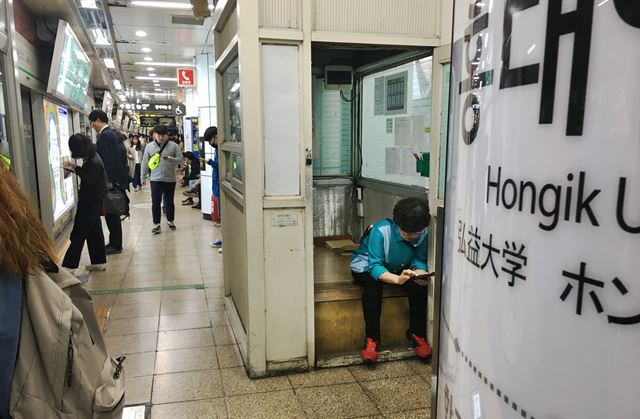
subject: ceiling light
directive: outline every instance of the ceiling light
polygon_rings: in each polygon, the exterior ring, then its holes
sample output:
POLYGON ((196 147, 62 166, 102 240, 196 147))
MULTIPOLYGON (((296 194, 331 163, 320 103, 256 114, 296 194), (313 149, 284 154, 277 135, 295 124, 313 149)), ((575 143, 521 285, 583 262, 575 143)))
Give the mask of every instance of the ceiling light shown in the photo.
POLYGON ((151 49, 147 47, 143 47, 142 49, 141 47, 141 51, 144 53, 150 53, 152 50, 151 49))
POLYGON ((135 32, 135 35, 139 37, 146 37, 147 35, 147 33, 145 31, 139 30, 135 32))
POLYGON ((155 91, 158 92, 162 92, 162 89, 156 88, 155 91))
MULTIPOLYGON (((196 67, 196 65, 192 63, 176 63, 158 62, 153 64, 156 66, 173 67, 196 67)), ((133 64, 138 65, 148 65, 148 63, 142 62, 136 62, 133 64)))
POLYGON ((145 70, 149 71, 153 71, 156 69, 153 67, 147 67, 147 69, 145 70))
POLYGON ((104 58, 103 60, 106 67, 106 68, 110 69, 114 69, 116 68, 114 60, 111 58, 104 58))
POLYGON ((155 83, 159 84, 160 80, 154 78, 153 81, 155 83))
POLYGON ((157 81, 161 80, 168 81, 177 81, 177 78, 165 77, 157 77, 139 76, 134 77, 139 80, 150 80, 157 81))
POLYGON ((162 8, 173 9, 182 9, 187 10, 192 9, 192 5, 188 3, 177 2, 169 1, 160 1, 138 0, 134 0, 129 3, 129 6, 138 7, 162 8))
POLYGON ((81 7, 84 8, 97 9, 96 1, 94 0, 81 0, 81 7))
POLYGON ((240 84, 236 82, 231 88, 230 91, 231 92, 235 93, 240 87, 240 84))
POLYGON ((153 61, 153 58, 148 56, 146 56, 145 58, 144 56, 144 61, 150 62, 148 61, 153 61))
POLYGON ((151 77, 155 77, 157 75, 154 73, 149 73, 150 78, 151 77))
POLYGON ((121 80, 115 79, 113 80, 113 84, 117 91, 122 89, 122 85, 120 81, 121 80))

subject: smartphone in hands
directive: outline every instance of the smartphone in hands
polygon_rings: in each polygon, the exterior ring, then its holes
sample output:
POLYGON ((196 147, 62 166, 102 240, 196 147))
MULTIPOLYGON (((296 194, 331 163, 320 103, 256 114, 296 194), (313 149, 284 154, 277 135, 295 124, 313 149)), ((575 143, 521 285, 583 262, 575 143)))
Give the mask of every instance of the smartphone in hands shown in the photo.
POLYGON ((430 282, 431 278, 435 275, 434 271, 429 273, 412 276, 411 279, 417 284, 423 286, 425 286, 430 282))

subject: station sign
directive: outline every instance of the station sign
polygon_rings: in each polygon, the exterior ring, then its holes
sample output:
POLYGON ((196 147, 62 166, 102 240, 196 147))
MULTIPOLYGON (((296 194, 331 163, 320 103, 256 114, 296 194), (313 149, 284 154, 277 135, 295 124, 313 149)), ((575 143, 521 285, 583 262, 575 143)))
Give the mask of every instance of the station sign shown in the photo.
POLYGON ((193 87, 196 85, 195 74, 195 69, 182 68, 178 68, 177 71, 178 86, 183 87, 193 87))
POLYGON ((443 258, 436 418, 443 419, 639 418, 640 408, 638 381, 640 374, 640 176, 640 121, 639 114, 640 18, 636 1, 480 0, 456 0, 452 46, 443 258))

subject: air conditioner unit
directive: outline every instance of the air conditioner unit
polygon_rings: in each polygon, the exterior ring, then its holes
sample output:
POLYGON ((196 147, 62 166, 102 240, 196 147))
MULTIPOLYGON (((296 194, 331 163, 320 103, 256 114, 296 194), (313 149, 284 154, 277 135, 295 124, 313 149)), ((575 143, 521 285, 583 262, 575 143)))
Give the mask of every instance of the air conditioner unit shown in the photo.
POLYGON ((351 66, 339 65, 329 65, 325 67, 325 76, 324 80, 325 88, 329 90, 349 90, 352 88, 353 80, 353 69, 351 66))

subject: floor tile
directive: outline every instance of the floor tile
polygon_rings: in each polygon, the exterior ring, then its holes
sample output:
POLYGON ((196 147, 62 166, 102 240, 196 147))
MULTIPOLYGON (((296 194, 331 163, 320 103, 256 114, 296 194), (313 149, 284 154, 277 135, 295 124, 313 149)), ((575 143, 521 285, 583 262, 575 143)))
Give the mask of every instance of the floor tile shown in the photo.
POLYGON ((204 290, 198 289, 184 289, 180 290, 164 291, 163 290, 161 300, 169 302, 178 301, 204 299, 206 298, 205 295, 204 290))
POLYGON ((227 368, 243 366, 243 361, 239 350, 237 345, 228 345, 224 346, 215 346, 217 357, 218 363, 220 368, 227 368))
POLYGON ((380 411, 385 414, 418 409, 425 409, 430 407, 431 392, 429 384, 420 376, 411 376, 364 382, 360 383, 380 411))
POLYGON ((208 306, 208 310, 211 311, 225 311, 226 309, 224 301, 224 298, 214 298, 212 299, 207 299, 208 306))
POLYGON ((154 404, 216 398, 223 396, 219 370, 210 370, 206 371, 197 371, 158 375, 154 376, 153 391, 152 399, 154 404))
POLYGON ((106 328, 105 336, 130 335, 143 333, 158 332, 158 316, 153 317, 145 317, 111 320, 107 323, 106 328))
POLYGON ((110 319, 114 320, 119 319, 125 319, 141 317, 147 317, 158 316, 160 313, 160 302, 150 302, 152 303, 138 304, 131 304, 127 305, 121 304, 117 304, 112 307, 110 313, 110 319))
POLYGON ((203 313, 194 313, 160 316, 159 331, 167 331, 189 329, 197 329, 210 327, 211 323, 208 311, 203 313))
POLYGON ((166 350, 190 348, 209 346, 213 346, 214 344, 212 329, 210 328, 205 328, 203 329, 194 329, 174 331, 160 332, 158 334, 158 350, 166 350))
POLYGON ((214 327, 213 329, 214 339, 215 345, 231 345, 237 343, 230 326, 226 326, 222 327, 214 327))
POLYGON ((153 375, 156 355, 156 352, 144 352, 142 353, 135 353, 127 355, 125 363, 125 372, 127 380, 133 377, 149 376, 153 375))
POLYGON ((140 377, 126 378, 126 382, 125 405, 132 405, 149 403, 151 400, 152 386, 153 376, 140 377))
POLYGON ((422 375, 430 375, 432 374, 432 370, 431 363, 426 363, 418 359, 413 359, 405 361, 411 368, 419 374, 422 375))
POLYGON ((208 311, 208 306, 206 300, 199 299, 199 300, 166 301, 161 303, 161 307, 160 312, 162 316, 169 315, 195 313, 204 312, 208 311))
POLYGON ((226 404, 223 398, 212 399, 184 402, 164 404, 157 404, 152 406, 151 411, 151 419, 218 419, 227 418, 226 404))
POLYGON ((251 379, 248 377, 244 367, 238 367, 234 368, 229 368, 220 370, 221 378, 225 396, 232 396, 236 395, 257 393, 291 389, 291 385, 286 377, 275 377, 259 379, 251 379))
POLYGON ((117 295, 116 302, 118 304, 144 304, 149 303, 161 301, 160 300, 161 291, 143 291, 139 292, 121 293, 117 295))
POLYGON ((212 327, 218 327, 230 325, 230 322, 228 317, 225 311, 213 311, 209 313, 211 322, 212 327))
POLYGON ((108 336, 104 338, 109 352, 112 355, 116 355, 136 353, 156 351, 156 344, 158 337, 158 333, 142 333, 144 334, 117 336, 108 336))
POLYGON ((356 383, 297 389, 295 392, 304 410, 310 417, 323 418, 349 418, 370 415, 375 415, 380 413, 374 404, 360 386, 356 383))
POLYGON ((430 410, 426 409, 418 409, 420 410, 415 410, 400 412, 389 413, 384 416, 388 418, 399 419, 430 419, 431 415, 430 410))
POLYGON ((408 364, 403 361, 395 361, 391 362, 381 362, 374 365, 362 365, 351 367, 349 367, 349 371, 353 374, 357 381, 378 380, 382 379, 398 377, 415 375, 417 374, 408 364))
POLYGON ((180 372, 203 370, 217 369, 218 365, 215 347, 202 347, 200 348, 192 348, 157 352, 155 366, 155 374, 162 374, 180 372))
POLYGON ((255 394, 231 397, 226 398, 227 410, 230 418, 270 419, 277 418, 302 418, 306 416, 298 400, 292 390, 267 393, 255 394))
POLYGON ((338 384, 351 383, 355 382, 356 380, 347 368, 332 368, 330 369, 322 369, 304 373, 288 375, 288 377, 294 388, 298 388, 322 386, 338 384))

